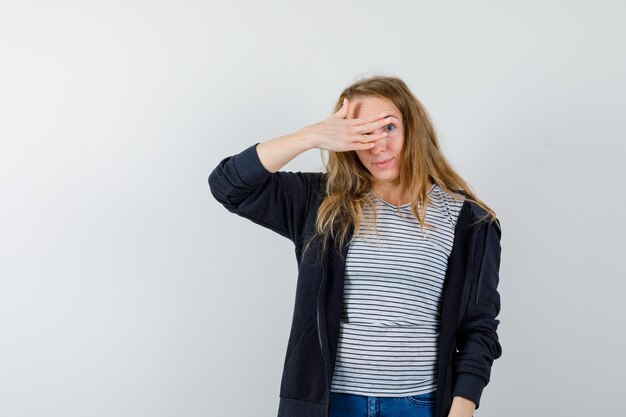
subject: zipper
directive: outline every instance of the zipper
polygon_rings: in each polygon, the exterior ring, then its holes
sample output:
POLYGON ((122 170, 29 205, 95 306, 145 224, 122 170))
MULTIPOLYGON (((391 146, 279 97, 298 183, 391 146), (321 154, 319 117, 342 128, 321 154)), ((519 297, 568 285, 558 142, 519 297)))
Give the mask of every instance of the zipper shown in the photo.
POLYGON ((462 289, 461 296, 461 308, 458 315, 457 322, 457 327, 460 323, 462 318, 464 317, 466 308, 469 303, 469 295, 470 294, 466 295, 471 286, 473 274, 472 272, 473 268, 474 260, 474 254, 477 236, 478 234, 478 227, 475 227, 472 233, 470 251, 468 265, 464 282, 462 289))
POLYGON ((323 272, 319 290, 318 291, 316 307, 316 314, 317 326, 318 340, 324 364, 324 370, 325 374, 324 383, 326 387, 326 392, 328 392, 328 400, 326 406, 326 411, 325 415, 328 415, 329 404, 330 400, 330 389, 328 381, 328 368, 321 331, 320 310, 320 298, 322 291, 325 287, 326 275, 326 271, 325 264, 323 261, 322 268, 323 272))
MULTIPOLYGON (((316 308, 316 312, 318 332, 318 339, 323 358, 325 373, 325 379, 326 391, 328 395, 328 400, 325 409, 325 416, 328 416, 329 411, 331 388, 329 380, 329 375, 332 370, 330 370, 330 363, 327 359, 325 353, 321 330, 320 311, 320 298, 324 289, 325 291, 325 285, 327 276, 326 269, 326 265, 325 261, 322 261, 322 280, 320 284, 320 288, 318 291, 316 308)), ((345 269, 345 261, 349 248, 351 238, 348 243, 343 246, 341 257, 342 255, 341 267, 343 272, 345 269)), ((350 231, 350 236, 353 237, 353 229, 351 226, 350 231)), ((329 250, 334 251, 334 246, 329 250)), ((326 255, 331 255, 327 253, 326 255)))

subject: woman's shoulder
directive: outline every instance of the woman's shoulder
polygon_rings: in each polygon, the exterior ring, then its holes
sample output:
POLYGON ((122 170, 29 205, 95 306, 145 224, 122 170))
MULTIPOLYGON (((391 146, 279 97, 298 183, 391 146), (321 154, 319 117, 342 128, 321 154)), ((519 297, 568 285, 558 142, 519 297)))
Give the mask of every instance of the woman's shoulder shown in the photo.
POLYGON ((472 217, 472 221, 478 221, 483 224, 487 226, 494 226, 497 231, 501 233, 501 229, 500 220, 496 217, 491 216, 488 211, 483 208, 475 202, 467 200, 466 203, 467 203, 472 217))
POLYGON ((445 190, 437 184, 434 184, 431 189, 429 196, 433 209, 439 211, 440 215, 447 218, 449 222, 452 226, 455 226, 464 204, 464 196, 454 192, 454 190, 445 190))
POLYGON ((469 217, 471 223, 476 222, 487 225, 495 225, 499 231, 500 229, 500 222, 498 218, 494 218, 489 215, 488 211, 471 199, 469 193, 462 189, 451 189, 450 192, 446 192, 446 200, 449 202, 455 202, 452 205, 457 207, 459 216, 465 216, 469 217))

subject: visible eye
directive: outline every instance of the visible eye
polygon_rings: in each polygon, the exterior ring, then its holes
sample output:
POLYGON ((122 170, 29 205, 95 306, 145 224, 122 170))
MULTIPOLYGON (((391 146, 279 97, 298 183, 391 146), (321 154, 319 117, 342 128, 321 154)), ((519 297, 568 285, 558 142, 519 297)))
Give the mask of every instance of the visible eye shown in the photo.
POLYGON ((394 128, 390 130, 386 130, 387 132, 391 132, 391 131, 395 130, 396 126, 393 124, 389 124, 385 126, 385 130, 386 129, 390 127, 394 128))

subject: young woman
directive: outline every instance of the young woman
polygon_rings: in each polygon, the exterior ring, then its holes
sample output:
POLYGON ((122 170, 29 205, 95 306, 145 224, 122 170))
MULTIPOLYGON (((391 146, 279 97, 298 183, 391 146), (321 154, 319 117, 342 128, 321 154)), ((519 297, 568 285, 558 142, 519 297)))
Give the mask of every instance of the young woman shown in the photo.
POLYGON ((501 229, 495 213, 478 198, 442 154, 434 128, 423 106, 403 81, 395 77, 377 76, 360 80, 341 92, 331 117, 296 131, 252 146, 222 160, 209 176, 210 193, 227 209, 292 240, 299 266, 296 299, 280 388, 279 417, 341 417, 472 416, 490 376, 492 362, 502 355, 497 333, 500 298, 498 291, 501 229), (304 151, 315 148, 330 152, 325 173, 279 171, 285 164, 304 151))

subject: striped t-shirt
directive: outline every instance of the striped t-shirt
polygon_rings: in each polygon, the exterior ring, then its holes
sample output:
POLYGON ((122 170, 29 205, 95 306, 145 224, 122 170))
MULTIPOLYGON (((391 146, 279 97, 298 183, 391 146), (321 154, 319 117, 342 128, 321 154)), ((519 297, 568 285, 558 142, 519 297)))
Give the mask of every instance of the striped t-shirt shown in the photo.
MULTIPOLYGON (((428 191, 431 202, 426 211, 425 221, 436 226, 420 232, 419 223, 411 211, 410 204, 394 206, 372 193, 377 209, 378 242, 374 231, 365 227, 365 221, 361 221, 360 230, 350 243, 346 261, 344 292, 337 355, 331 391, 369 396, 396 397, 424 394, 436 390, 438 337, 440 326, 440 301, 448 260, 452 247, 456 222, 463 202, 463 196, 450 196, 434 183, 428 191)), ((373 219, 373 214, 365 204, 364 219, 373 219)))

